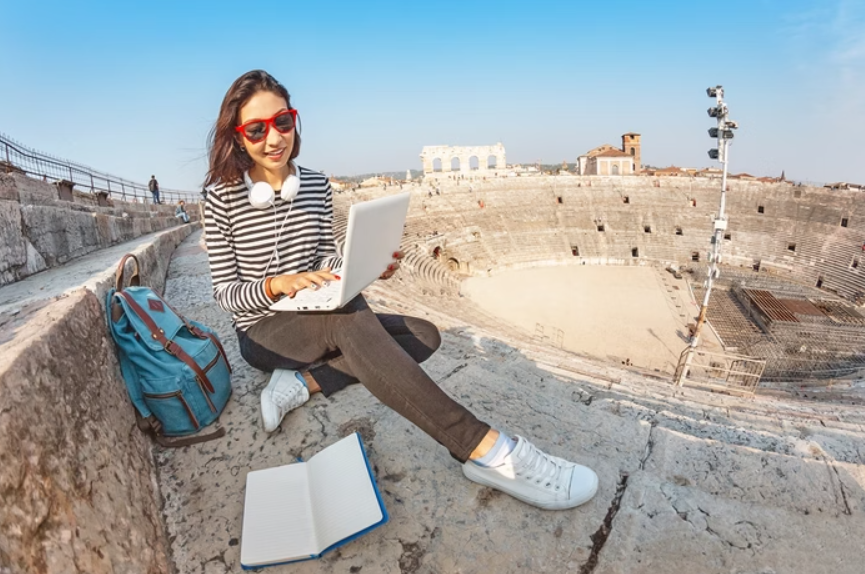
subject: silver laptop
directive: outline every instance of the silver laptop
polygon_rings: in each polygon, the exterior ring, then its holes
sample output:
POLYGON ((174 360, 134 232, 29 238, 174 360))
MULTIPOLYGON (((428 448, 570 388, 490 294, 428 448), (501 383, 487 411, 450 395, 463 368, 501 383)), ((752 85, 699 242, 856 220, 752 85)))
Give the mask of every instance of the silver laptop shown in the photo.
POLYGON ((340 276, 341 280, 329 282, 327 286, 316 290, 302 289, 292 298, 285 297, 271 305, 270 309, 278 311, 327 311, 340 308, 352 299, 381 275, 393 261, 393 253, 399 249, 411 192, 406 192, 352 205, 349 214, 342 268, 331 272, 340 276))

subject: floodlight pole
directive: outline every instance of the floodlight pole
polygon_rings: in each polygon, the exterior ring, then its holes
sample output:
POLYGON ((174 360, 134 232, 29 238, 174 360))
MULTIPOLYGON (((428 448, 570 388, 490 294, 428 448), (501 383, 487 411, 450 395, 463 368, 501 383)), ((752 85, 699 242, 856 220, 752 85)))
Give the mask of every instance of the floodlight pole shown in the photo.
POLYGON ((718 148, 709 152, 710 158, 719 160, 722 165, 721 194, 719 212, 713 223, 713 233, 710 240, 711 246, 708 258, 709 262, 704 296, 694 331, 690 339, 684 364, 677 374, 675 385, 679 387, 683 386, 692 362, 695 350, 698 344, 701 331, 706 319, 707 309, 714 281, 719 277, 719 264, 721 260, 721 249, 724 233, 727 228, 727 222, 725 214, 727 182, 729 146, 733 137, 732 129, 737 129, 737 124, 729 119, 727 106, 723 99, 723 89, 721 85, 707 90, 709 95, 716 98, 717 106, 709 110, 710 116, 717 117, 716 135, 712 135, 714 130, 710 130, 710 136, 718 138, 718 148))

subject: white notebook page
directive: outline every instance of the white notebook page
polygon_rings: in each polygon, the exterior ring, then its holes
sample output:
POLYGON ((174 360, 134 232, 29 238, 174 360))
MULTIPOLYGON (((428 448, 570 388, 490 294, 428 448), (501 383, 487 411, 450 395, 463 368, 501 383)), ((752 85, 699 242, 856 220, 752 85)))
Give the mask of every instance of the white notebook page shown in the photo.
POLYGON ((308 462, 308 471, 315 518, 315 525, 318 543, 322 550, 382 520, 383 516, 357 434, 352 434, 313 456, 308 462))
POLYGON ((318 553, 313 522, 306 463, 300 463, 249 472, 247 476, 243 523, 241 554, 241 564, 248 566, 272 564, 309 556, 318 553))

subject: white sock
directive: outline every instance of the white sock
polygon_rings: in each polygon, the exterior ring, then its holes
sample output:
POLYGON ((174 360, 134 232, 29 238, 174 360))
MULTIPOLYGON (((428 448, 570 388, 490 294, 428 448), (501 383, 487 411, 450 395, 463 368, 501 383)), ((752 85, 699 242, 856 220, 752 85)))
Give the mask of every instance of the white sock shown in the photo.
POLYGON ((477 459, 471 461, 479 466, 492 467, 500 466, 504 461, 505 457, 512 452, 516 445, 515 441, 502 432, 499 432, 499 435, 495 443, 488 453, 477 459))

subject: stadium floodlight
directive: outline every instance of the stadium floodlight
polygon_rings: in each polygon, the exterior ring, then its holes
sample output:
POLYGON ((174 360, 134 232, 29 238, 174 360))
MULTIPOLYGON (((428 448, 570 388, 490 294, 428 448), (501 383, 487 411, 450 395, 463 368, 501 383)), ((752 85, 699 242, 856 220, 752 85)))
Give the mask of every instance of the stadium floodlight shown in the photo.
POLYGON ((713 138, 730 139, 734 139, 734 132, 730 129, 720 129, 716 127, 708 129, 709 136, 713 138))
POLYGON ((699 339, 702 326, 706 320, 707 310, 714 281, 720 277, 719 265, 721 261, 722 238, 727 227, 725 212, 728 168, 728 149, 734 136, 733 130, 738 128, 738 123, 728 118, 728 106, 723 100, 724 92, 721 85, 707 89, 707 96, 716 98, 717 104, 708 109, 708 116, 717 119, 717 127, 713 127, 708 130, 710 136, 717 139, 718 147, 708 150, 709 159, 721 161, 722 166, 720 208, 717 217, 713 214, 714 226, 710 242, 710 249, 707 255, 708 270, 704 286, 705 291, 697 320, 690 337, 687 353, 683 353, 682 358, 676 369, 675 386, 682 387, 690 372, 690 368, 699 339))
POLYGON ((720 91, 720 93, 723 98, 723 90, 722 86, 719 85, 715 87, 710 87, 706 89, 706 90, 708 97, 713 97, 711 98, 717 97, 717 96, 720 91))

